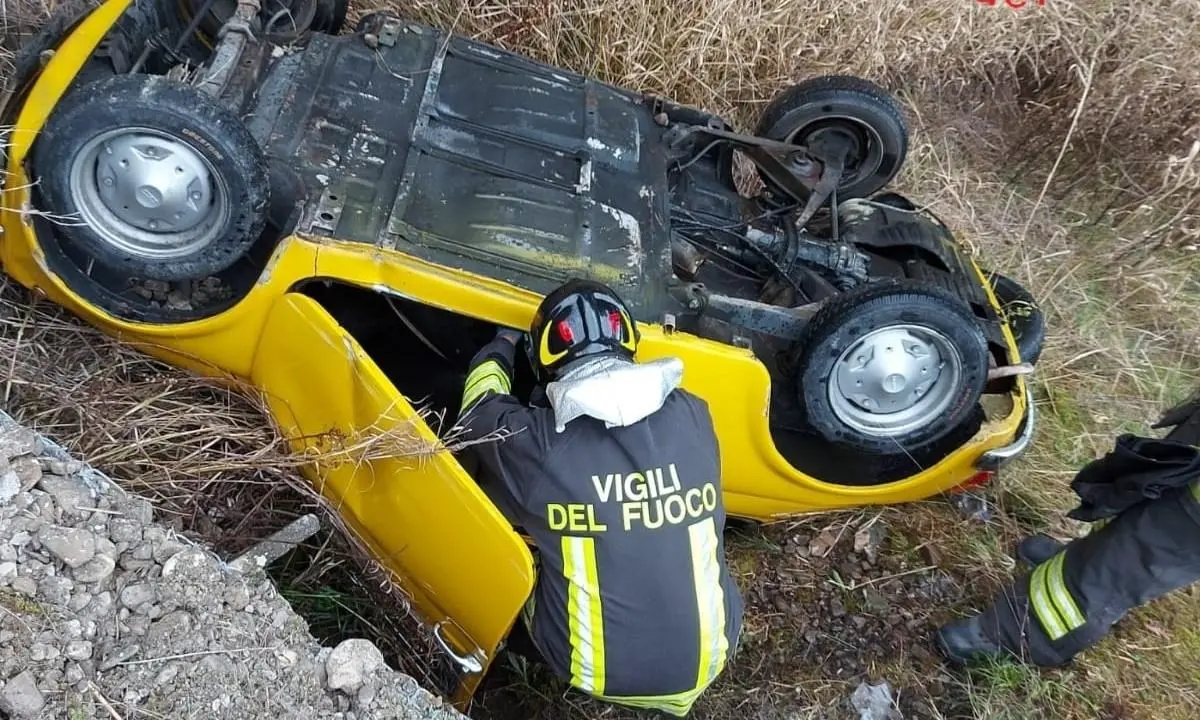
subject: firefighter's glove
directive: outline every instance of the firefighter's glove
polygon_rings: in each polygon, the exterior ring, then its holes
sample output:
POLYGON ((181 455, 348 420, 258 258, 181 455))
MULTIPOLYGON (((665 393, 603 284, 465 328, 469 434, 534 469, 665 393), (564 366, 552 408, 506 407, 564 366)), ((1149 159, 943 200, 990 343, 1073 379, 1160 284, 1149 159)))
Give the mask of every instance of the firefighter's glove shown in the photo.
POLYGON ((495 338, 505 340, 511 343, 514 347, 519 344, 524 334, 519 331, 504 327, 499 327, 495 338))

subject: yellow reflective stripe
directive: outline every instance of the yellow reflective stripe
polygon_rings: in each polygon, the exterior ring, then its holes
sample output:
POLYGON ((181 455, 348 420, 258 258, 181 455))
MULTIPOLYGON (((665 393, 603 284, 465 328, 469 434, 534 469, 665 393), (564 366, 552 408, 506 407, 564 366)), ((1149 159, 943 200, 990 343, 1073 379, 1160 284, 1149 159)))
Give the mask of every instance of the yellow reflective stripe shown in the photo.
POLYGON ((1196 480, 1191 485, 1191 491, 1193 496, 1197 502, 1200 502, 1200 480, 1196 480))
POLYGON ((499 363, 494 360, 487 360, 471 371, 466 378, 463 396, 462 407, 464 409, 471 405, 489 391, 505 394, 510 392, 511 386, 510 380, 499 363))
POLYGON ((584 548, 585 566, 589 599, 591 638, 593 677, 593 685, 592 692, 604 692, 606 682, 605 671, 605 647, 604 643, 602 606, 593 538, 584 538, 585 542, 584 548))
POLYGON ((725 634, 724 594, 721 585, 720 567, 717 556, 718 544, 714 518, 710 517, 689 526, 689 535, 694 584, 699 622, 699 658, 696 688, 706 688, 717 676, 724 666, 728 649, 728 640, 725 634))
POLYGON ((1073 631, 1083 626, 1087 621, 1070 593, 1065 581, 1063 568, 1065 556, 1065 551, 1061 551, 1049 563, 1050 567, 1047 571, 1048 583, 1051 598, 1065 624, 1067 632, 1073 631))
POLYGON ((681 693, 662 696, 618 696, 618 697, 598 695, 596 697, 604 701, 638 709, 662 711, 677 717, 686 717, 705 688, 700 688, 681 693))
POLYGON ((1030 596, 1034 611, 1042 627, 1050 639, 1056 640, 1067 634, 1062 622, 1051 603, 1046 583, 1046 576, 1048 568, 1048 563, 1044 563, 1036 568, 1030 577, 1030 596))
POLYGON ((593 538, 563 536, 561 546, 564 563, 564 575, 568 584, 568 612, 571 649, 571 684, 587 693, 602 694, 605 686, 603 616, 597 573, 593 538))

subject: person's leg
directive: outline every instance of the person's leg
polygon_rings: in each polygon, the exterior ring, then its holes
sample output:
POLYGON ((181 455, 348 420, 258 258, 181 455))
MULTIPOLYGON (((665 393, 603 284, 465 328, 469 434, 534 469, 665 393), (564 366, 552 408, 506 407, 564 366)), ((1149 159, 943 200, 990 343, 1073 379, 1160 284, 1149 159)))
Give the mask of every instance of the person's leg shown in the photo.
POLYGON ((978 616, 950 623, 939 630, 938 643, 943 653, 954 660, 965 661, 978 656, 1009 653, 1048 667, 1064 664, 1108 634, 1113 624, 1134 608, 1200 580, 1200 480, 1154 501, 1135 506, 1085 537, 1076 540, 999 593, 990 606, 978 616))

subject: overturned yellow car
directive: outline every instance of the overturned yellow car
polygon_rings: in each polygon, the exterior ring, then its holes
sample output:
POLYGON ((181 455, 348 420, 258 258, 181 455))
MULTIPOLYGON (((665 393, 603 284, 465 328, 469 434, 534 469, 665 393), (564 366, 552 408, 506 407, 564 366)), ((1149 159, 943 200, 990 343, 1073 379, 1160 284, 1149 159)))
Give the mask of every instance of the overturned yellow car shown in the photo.
MULTIPOLYGON (((986 478, 1030 443, 1034 411, 1022 375, 1039 355, 1041 318, 1027 293, 1005 277, 983 272, 939 219, 885 188, 905 162, 909 133, 895 101, 866 79, 838 76, 813 78, 781 91, 749 134, 702 110, 610 85, 390 14, 376 12, 343 33, 346 3, 336 0, 258 2, 109 0, 62 10, 20 54, 14 87, 0 111, 8 136, 0 253, 5 273, 105 330, 189 371, 247 382, 265 393, 277 424, 301 447, 317 446, 332 432, 350 436, 401 429, 435 443, 453 428, 468 359, 501 326, 525 329, 542 295, 570 276, 599 279, 623 294, 642 330, 641 359, 677 355, 685 365, 683 385, 709 402, 721 443, 725 500, 731 515, 762 521, 802 512, 918 500, 986 478), (740 193, 732 175, 735 152, 754 163, 763 188, 740 193)), ((390 457, 313 465, 309 474, 412 597, 415 610, 462 669, 456 700, 467 702, 533 587, 532 553, 447 449, 417 461, 390 457)), ((533 375, 519 367, 515 392, 528 393, 533 375)))

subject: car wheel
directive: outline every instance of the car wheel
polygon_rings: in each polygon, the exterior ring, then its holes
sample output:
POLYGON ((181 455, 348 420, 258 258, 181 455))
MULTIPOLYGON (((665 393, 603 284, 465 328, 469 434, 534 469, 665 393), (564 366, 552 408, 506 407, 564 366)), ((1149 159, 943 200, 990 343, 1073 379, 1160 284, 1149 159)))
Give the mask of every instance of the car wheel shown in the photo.
POLYGON ((884 454, 917 450, 940 439, 970 418, 987 380, 988 350, 986 338, 969 308, 942 290, 912 281, 887 281, 861 286, 828 301, 812 319, 795 352, 798 392, 809 426, 826 439, 868 452, 884 454))
POLYGON ((1046 335, 1046 328, 1044 316, 1039 306, 1030 292, 1016 281, 999 273, 987 272, 988 278, 1014 336, 1017 344, 1021 362, 1036 365, 1042 353, 1046 335))
MULTIPOLYGON (((807 145, 828 134, 835 133, 848 139, 853 149, 837 189, 839 200, 867 196, 883 188, 900 170, 906 158, 909 141, 908 129, 898 105, 888 92, 870 81, 852 76, 829 75, 813 78, 789 87, 777 95, 763 111, 755 131, 758 136, 798 145, 807 145)), ((775 184, 763 173, 763 181, 771 188, 775 184)))
POLYGON ((122 75, 92 83, 68 95, 54 111, 35 146, 34 168, 47 211, 66 219, 58 231, 65 242, 75 244, 97 263, 144 279, 173 280, 201 278, 224 270, 240 259, 259 237, 265 225, 269 198, 268 170, 263 150, 236 115, 196 88, 158 76, 122 75))

